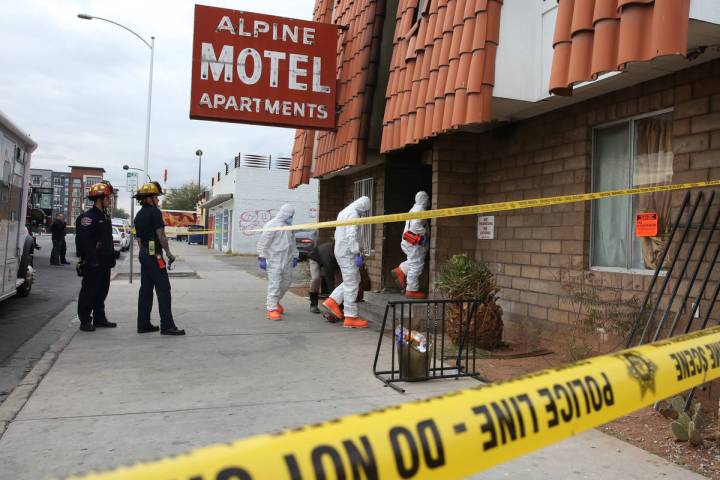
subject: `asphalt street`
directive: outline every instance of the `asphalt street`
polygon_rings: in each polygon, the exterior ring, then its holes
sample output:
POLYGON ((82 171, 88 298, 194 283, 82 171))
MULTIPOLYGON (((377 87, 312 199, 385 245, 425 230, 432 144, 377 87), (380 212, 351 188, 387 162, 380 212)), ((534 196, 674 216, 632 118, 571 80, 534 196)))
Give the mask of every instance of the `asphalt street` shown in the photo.
POLYGON ((72 264, 58 267, 50 265, 51 239, 49 235, 38 236, 38 243, 42 248, 35 252, 34 264, 37 273, 35 283, 29 296, 25 298, 12 298, 0 303, 0 403, 59 336, 60 331, 49 329, 36 336, 50 320, 76 298, 80 287, 80 279, 75 275, 74 236, 68 235, 67 239, 68 246, 67 259, 72 264))

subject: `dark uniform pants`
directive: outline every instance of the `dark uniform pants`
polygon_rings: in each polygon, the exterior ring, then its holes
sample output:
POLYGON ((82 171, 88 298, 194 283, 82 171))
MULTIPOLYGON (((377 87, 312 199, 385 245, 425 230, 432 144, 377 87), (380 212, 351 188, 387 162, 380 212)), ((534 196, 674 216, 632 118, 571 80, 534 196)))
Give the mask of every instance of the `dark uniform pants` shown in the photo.
POLYGON ((146 248, 141 248, 139 255, 139 260, 141 264, 141 283, 139 291, 137 325, 139 330, 150 326, 150 319, 153 302, 153 289, 157 295, 160 317, 160 326, 161 330, 167 330, 175 327, 171 307, 171 289, 168 275, 167 268, 160 268, 157 262, 157 258, 149 255, 146 248))
POLYGON ((61 262, 66 262, 66 242, 64 238, 59 238, 57 239, 52 239, 52 243, 53 247, 51 253, 51 264, 55 265, 61 262))
POLYGON ((82 324, 89 324, 93 322, 100 323, 107 321, 105 310, 105 300, 109 292, 111 273, 111 266, 105 264, 101 261, 100 265, 96 267, 90 267, 86 266, 82 279, 82 284, 78 302, 78 316, 82 324))

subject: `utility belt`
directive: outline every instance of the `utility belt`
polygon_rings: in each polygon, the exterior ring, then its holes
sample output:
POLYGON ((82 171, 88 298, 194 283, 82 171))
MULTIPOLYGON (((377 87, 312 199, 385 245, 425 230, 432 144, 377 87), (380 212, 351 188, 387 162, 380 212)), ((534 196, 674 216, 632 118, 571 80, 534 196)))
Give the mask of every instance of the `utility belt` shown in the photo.
POLYGON ((142 242, 141 254, 144 253, 151 257, 155 257, 157 262, 158 266, 161 270, 166 268, 166 263, 162 255, 162 251, 159 247, 155 241, 142 242))
POLYGON ((86 275, 90 269, 97 268, 105 268, 109 269, 112 268, 108 259, 98 256, 97 259, 97 263, 89 264, 85 259, 81 257, 76 264, 76 270, 77 276, 82 277, 86 275))
POLYGON ((160 246, 158 241, 154 240, 150 240, 141 243, 141 248, 145 249, 149 255, 154 255, 157 253, 162 253, 162 251, 161 246, 160 246))
POLYGON ((402 236, 403 240, 404 240, 412 245, 418 245, 422 244, 424 240, 424 236, 422 235, 416 234, 408 230, 404 232, 402 236))

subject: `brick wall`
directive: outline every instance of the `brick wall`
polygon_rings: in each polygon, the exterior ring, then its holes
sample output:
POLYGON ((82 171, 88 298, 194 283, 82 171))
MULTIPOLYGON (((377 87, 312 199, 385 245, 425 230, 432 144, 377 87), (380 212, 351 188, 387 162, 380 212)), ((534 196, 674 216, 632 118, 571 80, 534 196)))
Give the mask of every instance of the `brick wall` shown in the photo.
MULTIPOLYGON (((433 142, 433 208, 582 193, 591 190, 592 128, 599 125, 666 108, 673 107, 674 183, 720 178, 720 62, 715 61, 593 99, 535 118, 509 125, 484 134, 463 134, 448 136, 433 142)), ((507 319, 529 319, 542 325, 549 331, 569 321, 573 308, 562 287, 561 277, 589 271, 590 203, 578 203, 495 214, 495 240, 475 240, 476 216, 433 220, 431 268, 434 273, 441 261, 455 253, 469 253, 490 264, 496 271, 507 319)), ((624 297, 641 296, 649 286, 651 276, 604 272, 592 272, 596 279, 606 285, 624 288, 624 297)), ((673 218, 685 192, 678 192, 673 195, 673 218)), ((715 286, 712 281, 705 298, 715 286)), ((717 280, 717 270, 711 280, 717 280)))
MULTIPOLYGON (((479 164, 476 160, 479 147, 473 135, 454 135, 434 142, 432 156, 433 173, 432 184, 433 195, 431 201, 432 209, 445 208, 463 205, 471 205, 477 203, 478 193, 477 181, 479 164)), ((473 256, 476 246, 476 219, 473 215, 435 219, 431 220, 430 271, 437 272, 440 265, 448 258, 456 254, 466 253, 473 256)), ((431 284, 433 279, 431 274, 431 284)))

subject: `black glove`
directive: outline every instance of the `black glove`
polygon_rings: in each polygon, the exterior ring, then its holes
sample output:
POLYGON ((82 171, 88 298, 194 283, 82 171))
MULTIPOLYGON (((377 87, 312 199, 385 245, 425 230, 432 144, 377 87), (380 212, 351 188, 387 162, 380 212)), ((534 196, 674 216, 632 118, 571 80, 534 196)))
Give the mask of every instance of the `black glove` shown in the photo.
POLYGON ((85 272, 85 264, 84 260, 81 260, 76 263, 76 272, 79 277, 83 276, 85 272))

